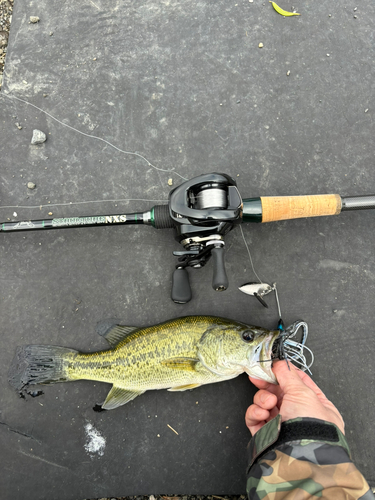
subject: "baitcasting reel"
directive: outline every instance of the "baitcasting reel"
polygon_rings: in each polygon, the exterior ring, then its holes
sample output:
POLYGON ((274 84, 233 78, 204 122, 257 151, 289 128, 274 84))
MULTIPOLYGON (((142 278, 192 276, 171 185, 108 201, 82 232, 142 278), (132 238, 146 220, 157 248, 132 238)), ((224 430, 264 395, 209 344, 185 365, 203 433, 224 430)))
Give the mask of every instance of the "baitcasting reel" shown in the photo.
MULTIPOLYGON (((212 255, 214 268, 212 286, 216 291, 227 290, 228 282, 224 264, 224 236, 239 223, 260 223, 309 217, 337 215, 344 211, 370 209, 375 209, 375 195, 343 197, 337 194, 326 194, 295 196, 273 196, 242 199, 233 178, 225 174, 212 173, 201 175, 185 182, 170 192, 168 205, 157 205, 145 212, 38 220, 0 222, 0 232, 117 225, 132 225, 137 224, 150 225, 157 229, 175 228, 175 240, 183 246, 184 250, 172 252, 178 259, 172 282, 172 298, 174 302, 183 304, 191 300, 191 292, 187 267, 199 268, 204 266, 212 255)), ((251 283, 239 288, 244 292, 254 296, 265 306, 264 296, 274 289, 270 285, 262 283, 251 283)))
POLYGON ((173 275, 172 286, 172 300, 177 303, 185 303, 191 300, 191 291, 187 267, 202 268, 212 256, 214 265, 212 287, 217 291, 225 291, 228 286, 228 280, 225 269, 224 258, 224 235, 230 231, 236 223, 241 222, 242 208, 242 199, 234 181, 229 175, 212 173, 200 176, 184 183, 176 188, 170 193, 169 202, 169 214, 174 223, 176 230, 176 240, 184 247, 184 251, 176 251, 172 253, 179 258, 173 275))

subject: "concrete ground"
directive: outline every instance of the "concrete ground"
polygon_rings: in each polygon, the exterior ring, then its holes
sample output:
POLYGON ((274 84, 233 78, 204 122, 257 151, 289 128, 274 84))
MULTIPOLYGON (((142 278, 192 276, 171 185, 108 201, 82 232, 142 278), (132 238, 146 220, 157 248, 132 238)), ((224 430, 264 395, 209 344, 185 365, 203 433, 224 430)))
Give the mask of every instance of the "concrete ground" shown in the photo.
MULTIPOLYGON (((236 179, 242 197, 335 193, 345 196, 375 193, 374 154, 374 3, 367 0, 279 2, 286 11, 295 8, 302 16, 282 17, 266 1, 84 0, 77 2, 51 0, 15 2, 0 98, 1 222, 143 211, 167 200, 169 192, 184 179, 210 172, 225 172, 236 179), (42 130, 48 138, 42 145, 31 145, 33 129, 42 130), (30 16, 40 17, 37 23, 30 22, 30 16)), ((1 414, 1 490, 5 498, 70 500, 141 495, 239 495, 245 492, 246 445, 250 437, 243 418, 255 390, 246 376, 182 393, 150 391, 117 410, 99 413, 92 408, 105 399, 109 385, 86 381, 47 386, 40 397, 21 399, 7 382, 7 373, 17 345, 49 343, 91 352, 107 346, 95 331, 97 321, 116 317, 124 324, 145 326, 183 315, 212 314, 274 329, 278 317, 274 297, 268 298, 269 310, 237 290, 241 284, 256 280, 240 229, 226 236, 226 267, 231 287, 221 294, 211 288, 212 264, 190 272, 194 300, 183 306, 170 300, 171 278, 177 260, 171 252, 181 249, 173 237, 173 231, 133 226, 1 234, 1 414)), ((372 210, 335 216, 242 226, 257 273, 267 282, 277 282, 285 324, 302 318, 310 325, 308 344, 316 356, 312 377, 344 415, 353 460, 374 487, 374 351, 375 222, 372 210)))

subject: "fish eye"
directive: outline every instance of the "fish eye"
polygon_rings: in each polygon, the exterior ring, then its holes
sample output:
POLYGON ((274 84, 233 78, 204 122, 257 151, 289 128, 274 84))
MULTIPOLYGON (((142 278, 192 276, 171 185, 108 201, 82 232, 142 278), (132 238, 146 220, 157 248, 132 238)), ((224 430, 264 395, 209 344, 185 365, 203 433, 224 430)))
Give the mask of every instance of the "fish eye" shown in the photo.
POLYGON ((250 330, 247 330, 242 333, 242 337, 245 342, 251 342, 253 341, 255 336, 254 332, 250 330))

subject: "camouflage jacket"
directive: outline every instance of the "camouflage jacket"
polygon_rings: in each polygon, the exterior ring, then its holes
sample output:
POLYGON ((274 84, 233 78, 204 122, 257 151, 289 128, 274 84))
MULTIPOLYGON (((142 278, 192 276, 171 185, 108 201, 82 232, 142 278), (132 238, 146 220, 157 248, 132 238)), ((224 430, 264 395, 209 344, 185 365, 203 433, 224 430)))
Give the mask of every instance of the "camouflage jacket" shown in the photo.
POLYGON ((310 418, 298 418, 282 423, 280 415, 268 423, 254 435, 248 446, 249 458, 249 464, 247 472, 247 494, 249 500, 311 500, 317 498, 328 500, 375 500, 375 498, 366 481, 350 459, 350 452, 345 437, 335 425, 321 420, 310 418))

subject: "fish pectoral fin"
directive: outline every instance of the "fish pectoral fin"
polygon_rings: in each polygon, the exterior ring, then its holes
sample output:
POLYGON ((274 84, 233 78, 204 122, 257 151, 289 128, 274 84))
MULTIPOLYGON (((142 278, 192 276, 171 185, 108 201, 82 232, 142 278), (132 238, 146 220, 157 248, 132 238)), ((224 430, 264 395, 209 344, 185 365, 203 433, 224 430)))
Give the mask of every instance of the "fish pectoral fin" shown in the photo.
POLYGON ((196 365, 199 361, 198 359, 192 358, 182 357, 178 357, 176 358, 171 358, 161 361, 161 364, 173 369, 192 371, 196 372, 195 371, 196 365))
POLYGON ((132 391, 117 387, 114 385, 108 394, 106 399, 102 406, 102 409, 109 410, 116 408, 129 402, 136 398, 138 396, 144 393, 146 391, 132 391))
POLYGON ((117 346, 119 343, 132 333, 138 329, 139 327, 118 325, 117 322, 119 320, 110 319, 102 321, 97 324, 97 333, 108 341, 112 348, 113 347, 117 346))
POLYGON ((190 390, 196 388, 200 386, 202 384, 186 384, 188 385, 183 385, 170 388, 167 390, 173 392, 190 390))

